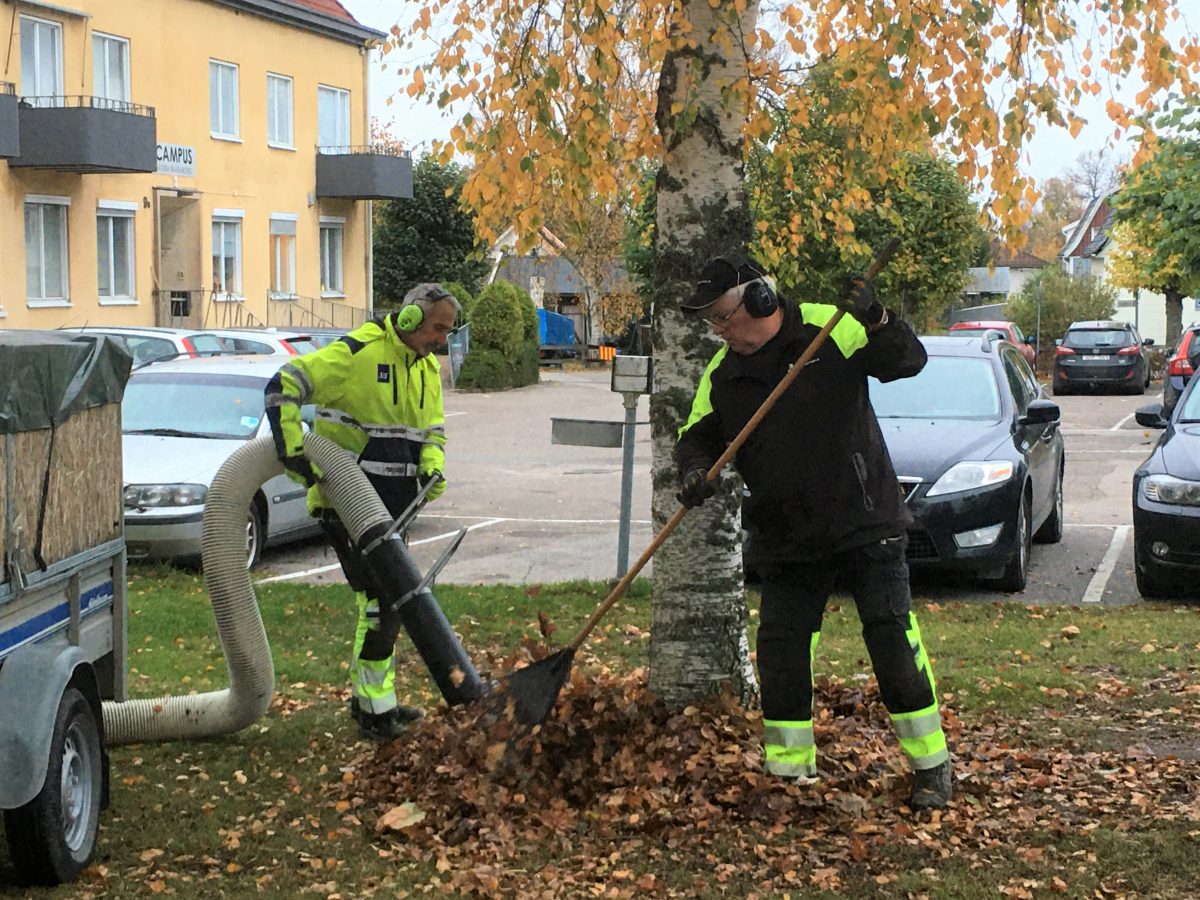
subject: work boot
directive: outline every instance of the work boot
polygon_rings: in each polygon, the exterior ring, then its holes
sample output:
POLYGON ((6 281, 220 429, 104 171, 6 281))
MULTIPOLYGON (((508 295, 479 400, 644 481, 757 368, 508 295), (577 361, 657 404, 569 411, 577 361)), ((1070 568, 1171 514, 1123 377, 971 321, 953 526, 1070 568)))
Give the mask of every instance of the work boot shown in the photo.
POLYGON ((953 792, 951 762, 947 760, 934 768, 916 770, 914 774, 912 794, 910 804, 912 810, 939 809, 945 808, 952 797, 953 792))
MULTIPOLYGON (((407 724, 423 718, 423 711, 415 707, 399 704, 393 711, 401 722, 403 724, 407 724)), ((362 714, 358 698, 353 696, 349 699, 349 710, 351 718, 358 723, 362 714)))
POLYGON ((357 719, 359 736, 366 739, 381 741, 390 741, 399 737, 407 728, 410 723, 421 716, 420 711, 409 707, 398 707, 384 713, 376 714, 360 712, 357 719), (417 715, 413 716, 414 711, 417 715))

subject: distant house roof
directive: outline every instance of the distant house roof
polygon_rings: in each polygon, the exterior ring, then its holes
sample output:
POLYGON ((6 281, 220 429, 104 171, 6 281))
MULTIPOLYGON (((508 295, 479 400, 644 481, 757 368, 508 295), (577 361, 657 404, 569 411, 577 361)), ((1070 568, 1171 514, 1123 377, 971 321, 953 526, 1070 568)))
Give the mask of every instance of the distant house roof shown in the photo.
MULTIPOLYGON (((532 277, 544 278, 544 293, 554 295, 582 295, 584 291, 583 280, 579 272, 568 259, 558 256, 516 256, 506 255, 501 261, 497 269, 495 278, 509 281, 527 290, 532 277)), ((631 280, 622 266, 614 262, 606 265, 599 289, 601 294, 610 294, 633 290, 631 280)))
POLYGON ((1086 250, 1102 235, 1110 220, 1108 202, 1110 194, 1106 194, 1092 200, 1085 212, 1075 224, 1059 254, 1060 258, 1087 255, 1086 250))
POLYGON ((1084 247, 1081 255, 1087 257, 1092 257, 1097 255, 1105 246, 1109 242, 1114 215, 1110 207, 1093 240, 1084 247))
POLYGON ((998 241, 991 241, 991 260, 993 265, 998 268, 1006 267, 1011 268, 1043 268, 1051 263, 1024 250, 1015 251, 998 241))
POLYGON ((249 12, 287 25, 321 34, 361 46, 365 41, 385 38, 387 34, 361 25, 338 0, 213 0, 218 4, 249 12))

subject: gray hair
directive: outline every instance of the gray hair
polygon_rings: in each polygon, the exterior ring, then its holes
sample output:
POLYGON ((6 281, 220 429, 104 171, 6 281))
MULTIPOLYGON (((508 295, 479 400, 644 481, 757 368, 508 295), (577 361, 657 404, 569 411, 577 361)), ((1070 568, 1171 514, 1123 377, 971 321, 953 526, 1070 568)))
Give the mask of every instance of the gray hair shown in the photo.
POLYGON ((400 307, 416 304, 425 312, 429 312, 439 301, 447 301, 453 304, 457 314, 461 314, 462 310, 459 301, 439 283, 422 283, 414 287, 406 293, 400 307))

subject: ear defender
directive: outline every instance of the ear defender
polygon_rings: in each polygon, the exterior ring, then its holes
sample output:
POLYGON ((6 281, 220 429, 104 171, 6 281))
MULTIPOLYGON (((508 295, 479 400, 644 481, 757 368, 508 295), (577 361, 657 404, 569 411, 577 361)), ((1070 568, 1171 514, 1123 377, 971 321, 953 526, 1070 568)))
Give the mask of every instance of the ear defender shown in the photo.
POLYGON ((760 278, 747 284, 744 290, 743 297, 744 306, 751 317, 762 318, 772 315, 778 308, 778 298, 775 292, 764 278, 760 278))
POLYGON ((420 305, 414 303, 404 306, 394 314, 394 326, 398 332, 413 332, 419 327, 424 318, 424 312, 420 305))

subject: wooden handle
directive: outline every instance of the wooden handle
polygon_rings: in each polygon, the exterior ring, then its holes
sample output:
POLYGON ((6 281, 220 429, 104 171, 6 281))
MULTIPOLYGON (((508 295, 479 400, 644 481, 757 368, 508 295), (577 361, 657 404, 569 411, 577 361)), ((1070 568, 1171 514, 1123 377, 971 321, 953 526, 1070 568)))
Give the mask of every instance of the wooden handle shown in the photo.
MULTIPOLYGON (((729 462, 781 396, 824 343, 828 336, 844 315, 844 311, 839 309, 814 338, 785 376, 768 396, 706 474, 706 481, 713 481, 729 462)), ((683 519, 689 507, 681 505, 639 558, 597 608, 569 646, 572 651, 577 651, 597 624, 623 594, 632 581, 683 519)), ((866 281, 872 281, 892 257, 900 242, 899 238, 892 238, 873 261, 864 276, 866 281)))

